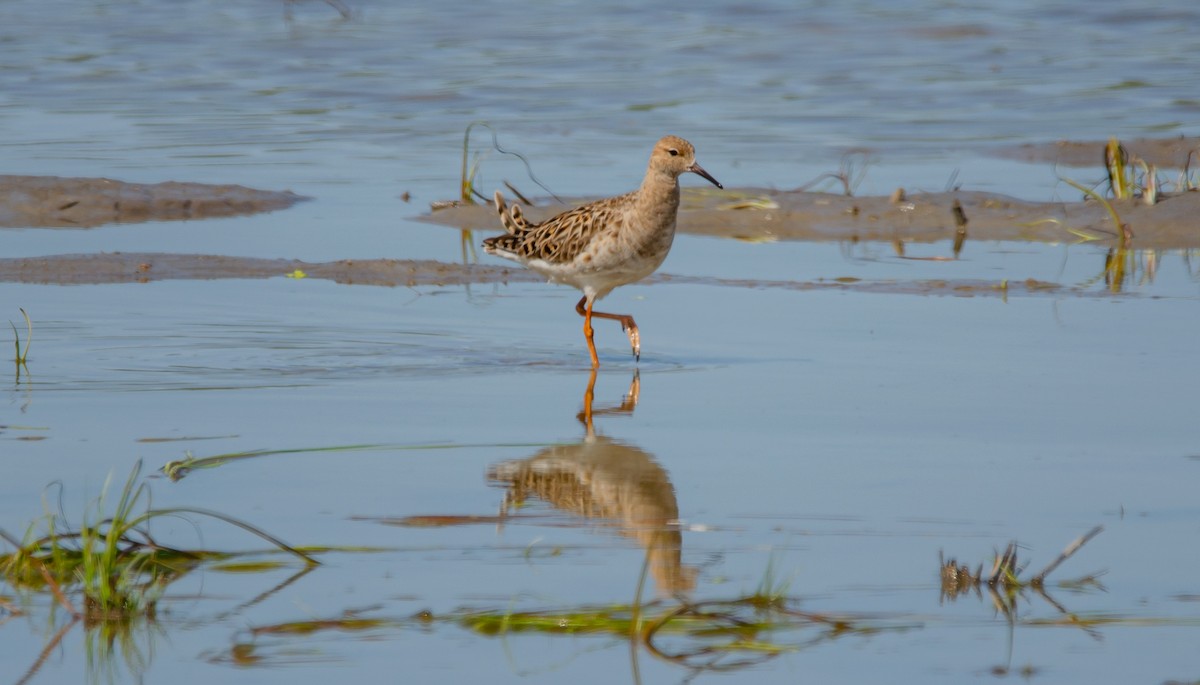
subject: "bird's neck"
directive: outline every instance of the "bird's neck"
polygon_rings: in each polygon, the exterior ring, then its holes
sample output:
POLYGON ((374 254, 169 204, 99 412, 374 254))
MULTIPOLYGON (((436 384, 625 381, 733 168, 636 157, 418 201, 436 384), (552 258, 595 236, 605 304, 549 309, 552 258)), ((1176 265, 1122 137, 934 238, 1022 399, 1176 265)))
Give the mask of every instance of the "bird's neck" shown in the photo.
POLYGON ((647 173, 639 190, 637 203, 648 210, 653 209, 666 212, 673 217, 680 201, 680 191, 677 177, 670 174, 651 169, 647 173))

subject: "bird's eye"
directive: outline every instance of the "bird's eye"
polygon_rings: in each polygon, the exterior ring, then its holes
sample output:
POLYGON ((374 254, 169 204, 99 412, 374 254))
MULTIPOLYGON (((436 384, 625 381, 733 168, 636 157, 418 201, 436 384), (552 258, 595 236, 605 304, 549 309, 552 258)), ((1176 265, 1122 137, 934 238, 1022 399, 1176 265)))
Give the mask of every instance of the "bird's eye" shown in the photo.
POLYGON ((668 150, 668 153, 672 156, 678 156, 679 152, 677 149, 672 148, 668 150))

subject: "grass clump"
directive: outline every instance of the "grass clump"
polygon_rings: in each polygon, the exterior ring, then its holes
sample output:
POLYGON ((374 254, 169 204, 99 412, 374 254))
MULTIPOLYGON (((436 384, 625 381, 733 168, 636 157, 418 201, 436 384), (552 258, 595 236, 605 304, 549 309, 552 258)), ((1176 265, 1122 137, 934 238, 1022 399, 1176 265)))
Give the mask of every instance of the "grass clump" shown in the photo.
POLYGON ((64 524, 63 515, 50 513, 30 525, 24 539, 20 541, 1 530, 0 536, 16 550, 0 557, 0 574, 11 586, 39 591, 50 591, 71 614, 89 624, 128 621, 137 617, 154 618, 157 603, 167 586, 203 561, 229 556, 216 552, 182 550, 160 544, 149 531, 151 522, 162 516, 201 515, 221 520, 253 533, 312 565, 319 563, 310 556, 289 546, 251 525, 215 512, 188 508, 154 509, 149 506, 149 490, 144 483, 138 484, 141 467, 140 460, 132 469, 110 512, 107 507, 111 476, 76 530, 64 524), (83 610, 78 609, 72 597, 82 602, 83 610))
MULTIPOLYGON (((1020 577, 1027 567, 1018 563, 1017 542, 1010 542, 1002 553, 997 551, 989 573, 983 574, 983 564, 978 564, 973 572, 967 564, 962 564, 953 558, 947 559, 939 553, 939 570, 942 599, 954 600, 960 596, 973 592, 978 596, 983 586, 988 589, 997 605, 1008 614, 1015 609, 1015 599, 1018 594, 1028 589, 1044 594, 1047 576, 1103 530, 1103 526, 1097 526, 1068 545, 1060 555, 1040 572, 1026 580, 1020 577)), ((1076 587, 1089 584, 1096 584, 1096 573, 1070 582, 1076 587)))
POLYGON ((22 348, 19 332, 16 326, 10 320, 10 325, 13 331, 15 352, 14 357, 16 368, 17 377, 19 378, 22 369, 28 371, 27 363, 28 355, 32 337, 32 326, 30 318, 27 313, 23 308, 19 308, 24 318, 27 332, 24 348, 22 348))
POLYGON ((746 599, 753 605, 763 610, 781 607, 785 605, 788 597, 788 593, 791 584, 789 580, 780 580, 776 578, 774 556, 768 562, 763 575, 755 592, 746 599))
MULTIPOLYGON (((1060 176, 1061 181, 1084 193, 1085 198, 1096 201, 1101 204, 1111 219, 1120 248, 1124 248, 1134 239, 1131 225, 1123 221, 1116 207, 1121 203, 1139 201, 1147 205, 1154 205, 1162 199, 1164 184, 1160 179, 1157 167, 1143 159, 1130 153, 1116 137, 1110 139, 1103 150, 1106 190, 1099 184, 1089 187, 1068 178, 1060 176)), ((1190 169, 1193 156, 1198 150, 1191 150, 1188 155, 1181 176, 1173 186, 1173 191, 1186 192, 1194 190, 1190 169)), ((1171 182, 1167 180, 1165 187, 1171 187, 1171 182)), ((1084 239, 1095 239, 1087 235, 1084 239)))

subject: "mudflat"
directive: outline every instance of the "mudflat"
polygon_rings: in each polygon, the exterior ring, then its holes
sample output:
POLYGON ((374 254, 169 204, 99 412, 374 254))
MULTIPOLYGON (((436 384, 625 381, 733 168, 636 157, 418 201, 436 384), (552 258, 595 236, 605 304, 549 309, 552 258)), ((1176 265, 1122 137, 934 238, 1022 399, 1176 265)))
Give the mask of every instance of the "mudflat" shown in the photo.
POLYGON ((107 178, 79 178, 52 176, 0 175, 0 227, 60 227, 89 228, 112 223, 130 223, 146 221, 202 219, 250 214, 284 209, 306 198, 289 191, 269 191, 228 184, 218 185, 172 181, 150 184, 131 183, 107 178))

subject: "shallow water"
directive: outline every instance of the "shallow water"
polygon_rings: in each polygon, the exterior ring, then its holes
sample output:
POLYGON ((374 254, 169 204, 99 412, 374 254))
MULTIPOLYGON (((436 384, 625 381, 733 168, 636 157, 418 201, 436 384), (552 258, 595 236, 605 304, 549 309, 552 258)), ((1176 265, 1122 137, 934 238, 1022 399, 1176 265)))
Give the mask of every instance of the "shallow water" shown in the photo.
MULTIPOLYGON (((751 681, 961 680, 1006 668, 1063 683, 1192 679, 1196 613, 1194 475, 1200 463, 1193 360, 1200 286, 1195 253, 1140 253, 1118 293, 1106 282, 1102 247, 970 241, 957 262, 902 260, 889 244, 749 243, 681 235, 663 270, 694 281, 624 287, 604 301, 609 310, 634 313, 644 332, 638 404, 631 414, 598 414, 594 425, 619 455, 669 479, 680 521, 682 566, 695 576, 694 599, 730 598, 754 591, 770 568, 804 610, 853 617, 878 631, 817 640, 803 630, 766 637, 797 649, 736 674, 751 681), (938 550, 974 566, 1014 538, 1034 573, 1095 524, 1106 529, 1049 578, 1062 581, 1102 570, 1105 590, 1048 590, 1076 624, 1036 593, 1020 598, 1014 629, 985 597, 939 603, 938 550), (922 280, 1043 281, 1064 291, 964 297, 723 285, 713 279, 808 282, 842 277, 903 284, 922 280)), ((352 4, 359 16, 344 22, 324 3, 299 4, 290 24, 277 3, 101 4, 67 1, 7 6, 0 31, 0 120, 5 172, 241 183, 314 196, 286 212, 224 220, 0 232, 5 256, 124 251, 210 253, 320 261, 374 257, 461 260, 459 232, 409 220, 456 191, 462 129, 487 118, 557 194, 621 192, 637 181, 649 141, 670 130, 696 142, 703 165, 727 185, 794 187, 836 167, 845 149, 870 147, 874 160, 861 192, 888 192, 894 185, 940 190, 957 168, 963 186, 1043 200, 1062 194, 1049 167, 987 157, 994 144, 1197 132, 1195 3, 1168 3, 1134 16, 1079 2, 971 6, 952 3, 689 6, 688 11, 556 2, 536 7, 352 4)), ((282 278, 90 286, 0 285, 0 302, 17 325, 23 306, 35 321, 27 374, 6 387, 0 418, 0 527, 19 536, 48 501, 76 520, 110 474, 121 482, 140 458, 148 474, 174 460, 256 450, 277 451, 150 482, 156 507, 194 505, 246 520, 297 545, 366 546, 376 551, 322 554, 323 565, 280 588, 301 566, 240 575, 206 567, 169 588, 156 626, 136 629, 141 661, 97 649, 98 634, 75 627, 31 680, 318 682, 343 676, 505 681, 680 681, 691 672, 607 636, 479 635, 455 624, 408 621, 416 611, 560 609, 632 601, 645 554, 638 539, 534 499, 505 525, 390 526, 406 516, 495 516, 505 491, 487 476, 499 465, 586 443, 580 412, 589 375, 572 291, 539 284, 388 288, 282 278), (285 634, 254 630, 294 621, 338 619, 348 612, 384 620, 372 629, 285 634)), ((18 681, 65 620, 50 598, 0 586, 0 632, 0 674, 18 681)), ((600 325, 596 408, 620 406, 635 370, 619 329, 600 325)), ((153 532, 179 546, 258 551, 262 541, 211 520, 158 520, 153 532)), ((519 163, 492 153, 483 160, 478 186, 531 185, 519 163)), ((906 256, 947 256, 949 244, 909 245, 906 256)))

